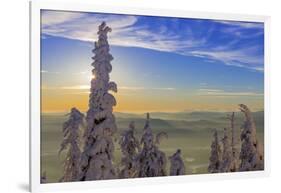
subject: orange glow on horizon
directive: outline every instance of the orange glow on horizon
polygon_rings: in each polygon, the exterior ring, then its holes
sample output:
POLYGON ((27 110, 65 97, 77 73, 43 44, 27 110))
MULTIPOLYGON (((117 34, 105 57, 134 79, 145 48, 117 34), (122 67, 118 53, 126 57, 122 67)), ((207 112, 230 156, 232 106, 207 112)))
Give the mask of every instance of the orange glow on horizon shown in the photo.
MULTIPOLYGON (((171 112, 194 111, 235 111, 238 109, 237 104, 244 102, 242 101, 236 101, 232 103, 228 101, 219 100, 210 102, 211 99, 207 98, 201 98, 197 96, 185 96, 168 94, 164 94, 160 97, 157 95, 152 95, 141 92, 137 94, 132 93, 131 95, 125 92, 119 91, 119 93, 114 94, 116 98, 117 104, 114 108, 114 112, 129 112, 133 113, 156 112, 171 112)), ((77 108, 84 112, 88 110, 88 102, 89 96, 88 91, 82 90, 43 90, 42 95, 42 107, 41 105, 42 112, 66 112, 73 107, 77 108)), ((256 100, 250 100, 245 104, 249 105, 252 109, 254 111, 263 109, 263 104, 260 99, 256 100)))

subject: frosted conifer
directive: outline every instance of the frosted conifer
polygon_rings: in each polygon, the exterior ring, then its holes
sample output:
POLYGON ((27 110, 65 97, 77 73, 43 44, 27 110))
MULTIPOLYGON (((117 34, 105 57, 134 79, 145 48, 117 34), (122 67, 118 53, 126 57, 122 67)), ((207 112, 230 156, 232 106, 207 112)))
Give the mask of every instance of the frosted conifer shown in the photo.
POLYGON ((113 166, 113 156, 114 146, 112 138, 113 135, 117 130, 115 118, 112 112, 113 108, 116 104, 116 101, 113 95, 108 92, 110 91, 117 92, 117 86, 115 82, 110 82, 109 74, 112 70, 112 66, 110 62, 114 59, 109 52, 110 48, 107 39, 108 32, 111 32, 111 28, 107 26, 105 22, 102 22, 98 29, 98 39, 92 52, 96 55, 91 58, 95 61, 91 64, 94 68, 92 71, 93 77, 91 81, 91 86, 89 100, 89 107, 86 118, 87 128, 84 135, 85 143, 81 159, 81 171, 80 180, 84 181, 87 180, 94 180, 111 179, 116 178, 116 172, 113 166))
POLYGON ((163 136, 167 137, 167 134, 163 132, 158 134, 155 139, 155 141, 154 142, 154 137, 150 126, 150 122, 149 113, 147 113, 147 119, 144 127, 143 134, 141 139, 141 143, 143 147, 141 151, 138 155, 136 161, 137 166, 138 170, 138 177, 148 177, 161 176, 165 176, 166 174, 165 167, 166 169, 166 157, 164 152, 160 151, 156 145, 156 141, 158 144, 160 140, 163 136))
POLYGON ((69 119, 63 124, 63 134, 64 138, 61 144, 61 147, 59 153, 64 150, 68 148, 68 150, 64 163, 64 172, 63 177, 59 180, 64 182, 73 181, 77 181, 80 169, 80 165, 79 165, 81 153, 79 146, 79 129, 83 124, 83 120, 84 116, 78 109, 74 108, 72 108, 70 113, 67 115, 69 115, 69 119))
POLYGON ((173 176, 180 175, 184 175, 185 173, 185 166, 183 161, 181 157, 181 151, 179 148, 173 155, 169 157, 171 163, 170 170, 170 175, 173 176))
POLYGON ((138 139, 134 136, 135 128, 134 122, 131 122, 129 126, 129 129, 124 131, 121 135, 121 137, 119 143, 121 147, 122 155, 121 165, 122 167, 120 173, 120 177, 123 178, 131 178, 136 177, 137 173, 135 161, 136 157, 137 154, 140 149, 140 145, 138 139))
POLYGON ((246 105, 242 104, 239 104, 241 112, 243 112, 245 116, 245 120, 243 125, 242 126, 241 139, 242 143, 240 155, 241 162, 240 167, 240 171, 246 171, 263 170, 264 168, 264 161, 263 154, 256 136, 256 127, 250 110, 246 105))
POLYGON ((214 139, 211 145, 211 154, 209 160, 209 164, 208 171, 211 173, 218 173, 220 171, 221 159, 221 148, 219 143, 217 130, 215 130, 214 133, 214 139))
POLYGON ((233 112, 230 116, 229 114, 227 118, 230 122, 231 136, 231 141, 232 157, 232 161, 230 169, 231 172, 235 172, 239 170, 239 153, 238 146, 237 133, 235 129, 234 118, 235 120, 235 113, 233 112))
POLYGON ((228 132, 226 128, 224 128, 224 135, 222 139, 223 149, 222 156, 222 160, 220 166, 220 172, 229 172, 231 171, 232 163, 233 163, 232 150, 229 138, 228 132))

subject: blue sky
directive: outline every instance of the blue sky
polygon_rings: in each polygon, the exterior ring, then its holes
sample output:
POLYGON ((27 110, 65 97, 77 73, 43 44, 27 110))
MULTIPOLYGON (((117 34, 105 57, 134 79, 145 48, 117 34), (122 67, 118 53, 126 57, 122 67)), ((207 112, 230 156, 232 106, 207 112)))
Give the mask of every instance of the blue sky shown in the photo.
MULTIPOLYGON (((91 60, 93 43, 97 38, 97 26, 104 20, 114 30, 109 35, 109 42, 111 46, 111 53, 114 57, 111 78, 118 84, 119 92, 116 96, 123 103, 130 101, 138 95, 143 97, 138 99, 147 105, 147 109, 143 108, 135 111, 163 111, 202 110, 230 110, 239 103, 245 103, 249 105, 255 110, 263 110, 264 46, 264 27, 262 23, 254 23, 234 21, 226 21, 161 17, 102 14, 55 11, 42 11, 41 30, 42 82, 44 100, 50 100, 55 92, 58 98, 85 93, 83 100, 86 100, 91 74, 91 60), (180 102, 174 109, 172 105, 164 105, 168 103, 174 103, 178 98, 180 102), (163 98, 157 105, 157 98, 163 98)), ((120 103, 117 109, 121 111, 134 111, 129 107, 120 103)), ((54 106, 48 106, 46 101, 46 110, 51 110, 54 106)), ((63 111, 70 107, 61 107, 63 111)))

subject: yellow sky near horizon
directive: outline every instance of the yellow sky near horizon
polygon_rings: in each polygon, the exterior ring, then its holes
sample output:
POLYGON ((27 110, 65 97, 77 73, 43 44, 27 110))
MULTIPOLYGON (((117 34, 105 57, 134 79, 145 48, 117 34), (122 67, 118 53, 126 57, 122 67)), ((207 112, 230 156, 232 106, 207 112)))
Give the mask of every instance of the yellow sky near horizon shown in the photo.
MULTIPOLYGON (((203 95, 198 95, 191 91, 176 91, 171 89, 163 90, 152 90, 134 89, 136 90, 128 89, 120 89, 117 93, 113 93, 117 101, 117 106, 114 107, 114 111, 119 112, 146 113, 144 112, 171 112, 194 111, 234 111, 238 110, 237 104, 244 103, 248 105, 253 111, 263 110, 263 96, 237 96, 227 95, 223 96, 203 95)), ((42 92, 42 96, 41 108, 42 112, 68 112, 73 106, 83 111, 87 111, 88 107, 89 94, 86 88, 80 89, 45 89, 43 86, 42 92)))

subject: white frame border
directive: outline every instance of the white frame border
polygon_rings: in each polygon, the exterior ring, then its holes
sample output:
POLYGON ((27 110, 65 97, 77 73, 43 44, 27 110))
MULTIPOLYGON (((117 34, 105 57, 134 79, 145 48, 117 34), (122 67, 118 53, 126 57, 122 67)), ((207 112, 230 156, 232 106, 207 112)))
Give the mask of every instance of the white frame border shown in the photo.
POLYGON ((214 13, 177 10, 169 10, 126 7, 122 6, 108 6, 92 4, 65 2, 59 2, 44 0, 39 1, 34 1, 30 2, 30 141, 30 191, 34 192, 67 190, 112 187, 125 186, 135 186, 166 183, 180 183, 197 181, 235 179, 261 177, 269 176, 270 172, 270 122, 270 103, 269 99, 270 91, 269 77, 270 51, 270 17, 266 16, 214 13), (190 18, 211 19, 237 21, 262 22, 264 23, 265 52, 264 53, 264 110, 265 116, 264 139, 265 163, 265 171, 227 173, 211 174, 203 174, 167 177, 140 178, 132 179, 93 181, 65 183, 60 183, 40 184, 40 116, 41 112, 40 107, 40 25, 40 9, 61 10, 70 11, 93 12, 140 15, 163 16, 190 18))

